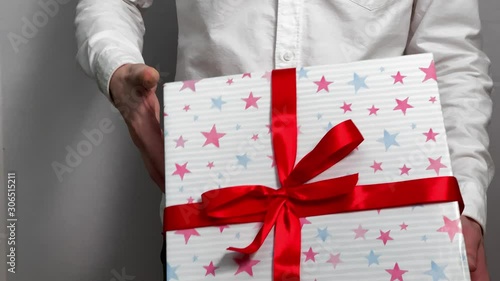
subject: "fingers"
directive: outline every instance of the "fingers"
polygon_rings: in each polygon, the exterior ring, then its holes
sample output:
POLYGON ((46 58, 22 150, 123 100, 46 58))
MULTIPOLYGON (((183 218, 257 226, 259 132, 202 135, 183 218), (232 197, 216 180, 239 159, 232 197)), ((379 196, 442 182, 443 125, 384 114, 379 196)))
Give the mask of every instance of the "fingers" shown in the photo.
POLYGON ((477 254, 476 265, 476 270, 472 272, 471 273, 471 281, 490 281, 489 272, 488 274, 486 259, 485 251, 484 247, 484 243, 480 243, 477 254))
POLYGON ((155 93, 159 79, 159 74, 157 70, 144 64, 127 64, 117 70, 112 78, 112 86, 116 99, 115 105, 121 113, 126 123, 133 141, 140 151, 144 163, 153 181, 164 191, 164 157, 163 134, 160 127, 160 105, 155 93))
POLYGON ((463 216, 461 217, 462 231, 464 236, 466 248, 469 270, 472 272, 476 271, 477 267, 477 262, 478 250, 481 243, 482 245, 482 236, 481 227, 473 220, 467 217, 463 216))
POLYGON ((146 90, 150 90, 157 86, 158 81, 160 76, 157 70, 151 67, 144 64, 135 64, 130 67, 129 80, 134 86, 138 86, 142 87, 146 90))
MULTIPOLYGON (((164 181, 165 177, 164 164, 164 153, 163 134, 161 130, 159 121, 148 108, 152 107, 145 102, 139 105, 136 111, 139 116, 138 118, 134 118, 134 121, 127 124, 134 143, 139 149, 143 160, 150 175, 153 180, 160 188, 164 193, 164 181)), ((156 98, 155 94, 149 96, 156 98)))

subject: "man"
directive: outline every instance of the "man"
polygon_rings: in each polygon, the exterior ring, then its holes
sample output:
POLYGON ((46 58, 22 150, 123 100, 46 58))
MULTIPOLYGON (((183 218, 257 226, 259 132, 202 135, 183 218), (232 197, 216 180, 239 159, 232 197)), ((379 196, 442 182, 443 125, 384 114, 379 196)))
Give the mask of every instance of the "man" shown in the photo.
MULTIPOLYGON (((487 150, 489 141, 486 129, 492 110, 491 98, 492 82, 488 74, 490 62, 480 48, 480 25, 477 0, 434 1, 430 0, 238 0, 178 0, 176 5, 179 28, 176 80, 187 80, 277 68, 339 63, 360 60, 429 52, 434 53, 445 123, 454 173, 458 180, 466 206, 461 220, 471 274, 473 281, 488 281, 489 277, 486 266, 483 238, 486 222, 486 192, 493 174, 493 163, 487 150)), ((77 7, 76 22, 76 35, 79 47, 77 58, 86 73, 97 80, 99 88, 121 112, 135 144, 139 149, 145 164, 153 179, 164 192, 164 162, 163 137, 160 125, 160 106, 155 93, 159 77, 158 71, 144 64, 141 52, 145 29, 142 19, 142 11, 151 5, 154 0, 80 0, 77 7)), ((163 199, 160 214, 164 205, 163 199)))

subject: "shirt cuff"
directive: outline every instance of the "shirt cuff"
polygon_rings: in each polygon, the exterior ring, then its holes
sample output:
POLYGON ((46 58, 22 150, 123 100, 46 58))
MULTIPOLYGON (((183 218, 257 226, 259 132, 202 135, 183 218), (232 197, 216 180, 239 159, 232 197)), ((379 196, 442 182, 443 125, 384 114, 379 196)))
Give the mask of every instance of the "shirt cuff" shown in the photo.
POLYGON ((460 184, 461 193, 464 201, 465 206, 464 210, 462 214, 476 221, 480 225, 482 229, 484 234, 486 233, 487 207, 487 197, 482 188, 481 188, 476 184, 472 182, 464 182, 460 184))
POLYGON ((113 103, 110 93, 109 87, 111 78, 115 71, 121 66, 125 64, 131 64, 144 63, 144 59, 140 53, 135 55, 124 51, 114 47, 104 50, 98 57, 96 61, 96 77, 99 90, 103 93, 110 102, 113 103))

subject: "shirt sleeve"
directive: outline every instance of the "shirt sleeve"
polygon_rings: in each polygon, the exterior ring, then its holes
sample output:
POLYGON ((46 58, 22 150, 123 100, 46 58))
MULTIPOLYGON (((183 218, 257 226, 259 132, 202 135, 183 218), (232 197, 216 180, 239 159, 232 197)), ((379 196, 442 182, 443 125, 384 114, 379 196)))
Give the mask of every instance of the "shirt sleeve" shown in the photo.
POLYGON ((465 207, 463 214, 475 220, 486 230, 487 190, 494 173, 494 167, 491 156, 488 151, 489 141, 487 130, 492 111, 492 101, 490 96, 493 89, 493 83, 489 73, 490 67, 490 60, 481 49, 481 42, 480 33, 481 27, 477 0, 458 0, 448 1, 416 0, 413 9, 412 21, 406 50, 406 54, 432 52, 434 56, 441 102, 451 159, 453 173, 458 180, 465 207))
POLYGON ((79 0, 76 9, 75 25, 76 27, 76 39, 78 48, 76 59, 86 74, 96 80, 100 91, 111 101, 109 90, 109 82, 115 70, 122 65, 128 63, 144 63, 142 55, 143 37, 145 30, 141 10, 148 7, 152 4, 153 0, 79 0))

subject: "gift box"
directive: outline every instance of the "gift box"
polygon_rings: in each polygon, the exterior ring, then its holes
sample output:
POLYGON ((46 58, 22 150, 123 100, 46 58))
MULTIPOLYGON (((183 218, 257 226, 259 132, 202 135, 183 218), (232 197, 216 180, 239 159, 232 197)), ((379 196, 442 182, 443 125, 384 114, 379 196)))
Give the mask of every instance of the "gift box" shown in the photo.
POLYGON ((166 235, 167 280, 384 280, 470 280, 459 214, 463 207, 457 183, 452 172, 441 108, 434 63, 432 54, 415 55, 342 64, 257 72, 164 84, 164 121, 166 177, 164 228, 166 235))

